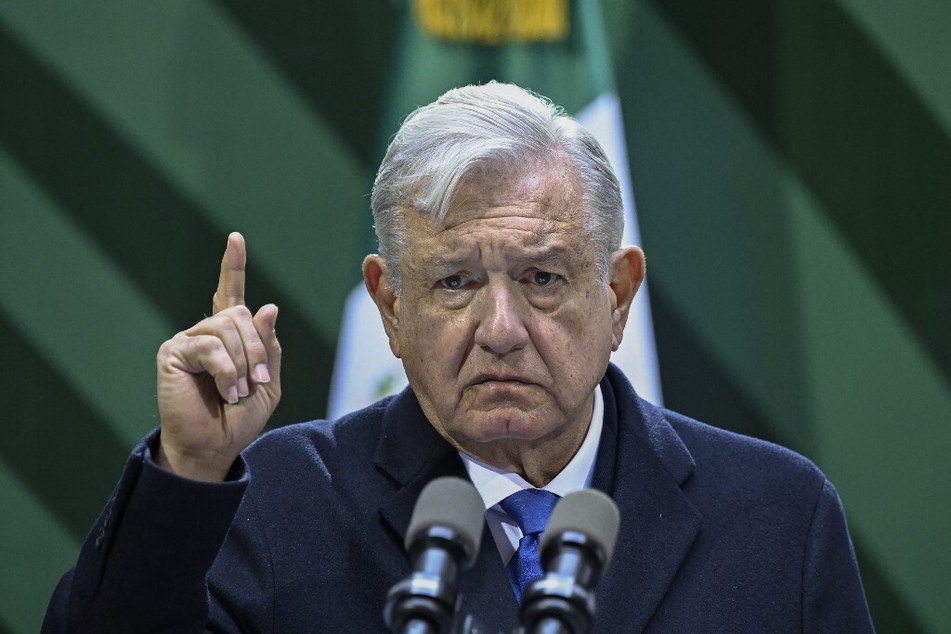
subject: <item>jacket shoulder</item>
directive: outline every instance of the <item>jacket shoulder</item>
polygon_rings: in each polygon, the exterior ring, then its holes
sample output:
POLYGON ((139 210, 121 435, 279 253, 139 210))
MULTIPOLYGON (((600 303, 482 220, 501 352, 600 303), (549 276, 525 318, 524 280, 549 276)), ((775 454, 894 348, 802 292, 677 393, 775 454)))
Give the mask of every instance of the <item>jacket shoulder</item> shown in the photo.
POLYGON ((283 426, 266 432, 247 448, 243 455, 252 473, 252 481, 263 479, 284 478, 289 471, 305 468, 311 473, 323 471, 328 477, 333 473, 341 470, 347 472, 353 469, 353 465, 365 465, 371 463, 381 435, 383 418, 391 399, 387 398, 334 420, 317 419, 283 426))
POLYGON ((661 413, 664 418, 674 429, 694 456, 710 459, 719 458, 727 460, 743 459, 757 463, 761 462, 772 466, 788 468, 794 471, 821 476, 819 469, 811 460, 793 450, 773 442, 738 433, 703 422, 673 411, 661 409, 661 413))
POLYGON ((686 488, 694 493, 691 497, 698 502, 708 496, 724 506, 719 511, 738 512, 755 508, 789 512, 806 521, 810 518, 824 489, 831 486, 822 471, 807 457, 780 445, 713 426, 669 410, 660 410, 661 414, 687 448, 695 463, 694 472, 686 488))

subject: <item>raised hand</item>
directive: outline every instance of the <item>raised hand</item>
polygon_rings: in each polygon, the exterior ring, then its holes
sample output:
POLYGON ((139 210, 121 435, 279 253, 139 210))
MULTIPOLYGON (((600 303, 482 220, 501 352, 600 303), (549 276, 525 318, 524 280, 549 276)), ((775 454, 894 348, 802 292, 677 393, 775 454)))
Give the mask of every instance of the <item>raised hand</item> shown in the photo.
POLYGON ((223 258, 218 285, 213 302, 213 315, 169 339, 160 347, 157 357, 158 386, 157 391, 161 427, 160 448, 156 459, 160 465, 184 477, 214 481, 223 480, 240 452, 257 437, 276 407, 280 397, 280 369, 281 351, 275 331, 278 308, 272 304, 264 305, 253 315, 245 305, 245 281, 246 249, 244 239, 239 233, 231 233, 223 258))

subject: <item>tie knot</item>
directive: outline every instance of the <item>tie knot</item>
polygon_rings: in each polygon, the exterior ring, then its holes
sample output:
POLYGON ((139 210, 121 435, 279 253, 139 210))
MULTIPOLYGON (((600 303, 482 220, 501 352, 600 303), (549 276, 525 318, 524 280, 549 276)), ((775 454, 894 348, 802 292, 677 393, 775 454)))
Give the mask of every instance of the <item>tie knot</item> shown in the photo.
POLYGON ((500 502, 501 508, 516 521, 522 531, 523 535, 536 535, 542 533, 546 525, 559 496, 551 492, 539 489, 524 489, 509 496, 500 502))

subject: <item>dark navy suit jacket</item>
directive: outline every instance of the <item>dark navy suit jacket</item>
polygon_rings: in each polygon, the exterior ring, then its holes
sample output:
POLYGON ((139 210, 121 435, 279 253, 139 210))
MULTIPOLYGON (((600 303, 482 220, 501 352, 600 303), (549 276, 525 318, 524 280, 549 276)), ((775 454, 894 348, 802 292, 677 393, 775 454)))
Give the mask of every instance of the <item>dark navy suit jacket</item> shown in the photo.
MULTIPOLYGON (((181 479, 158 468, 149 457, 155 433, 134 451, 110 502, 83 547, 76 567, 64 576, 50 604, 43 632, 386 632, 380 613, 389 587, 410 572, 401 544, 420 490, 433 478, 445 475, 467 476, 460 457, 428 424, 413 393, 408 390, 334 422, 320 421, 285 427, 264 435, 246 451, 225 484, 200 484, 181 479)), ((621 372, 612 366, 601 384, 605 401, 605 420, 593 485, 611 495, 619 505, 622 525, 613 558, 598 587, 595 632, 872 632, 872 628, 842 508, 833 486, 809 460, 780 447, 713 428, 641 401, 621 372)), ((501 558, 487 530, 476 564, 461 578, 462 612, 474 615, 493 632, 506 631, 516 620, 517 607, 501 558)))

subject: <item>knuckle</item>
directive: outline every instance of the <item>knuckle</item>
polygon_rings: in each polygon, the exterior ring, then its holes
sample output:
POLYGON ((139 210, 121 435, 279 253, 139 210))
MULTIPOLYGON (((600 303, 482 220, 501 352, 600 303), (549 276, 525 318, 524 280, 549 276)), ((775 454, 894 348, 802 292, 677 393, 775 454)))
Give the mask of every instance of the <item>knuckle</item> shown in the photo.
POLYGON ((175 335, 171 338, 163 342, 159 347, 155 358, 160 362, 178 353, 182 346, 183 339, 188 336, 181 332, 175 335))
POLYGON ((232 321, 227 316, 227 308, 223 311, 215 314, 203 320, 202 324, 206 324, 212 328, 227 328, 232 321))
POLYGON ((259 339, 251 342, 246 345, 246 356, 253 359, 267 358, 267 350, 263 343, 259 339))
POLYGON ((237 381, 238 377, 238 373, 234 364, 230 363, 226 363, 218 367, 214 374, 215 379, 218 384, 224 387, 229 387, 237 381))
POLYGON ((208 319, 209 328, 207 333, 224 344, 233 343, 240 340, 237 327, 232 319, 224 313, 220 313, 208 319))
POLYGON ((242 320, 250 320, 252 317, 251 311, 245 305, 241 304, 232 306, 229 310, 233 313, 236 318, 242 320))
POLYGON ((174 347, 173 340, 170 339, 163 342, 159 347, 157 353, 157 358, 161 359, 169 355, 174 347))
POLYGON ((209 355, 214 353, 222 346, 221 342, 217 337, 208 335, 199 335, 197 336, 190 337, 190 344, 193 350, 202 355, 209 355))

